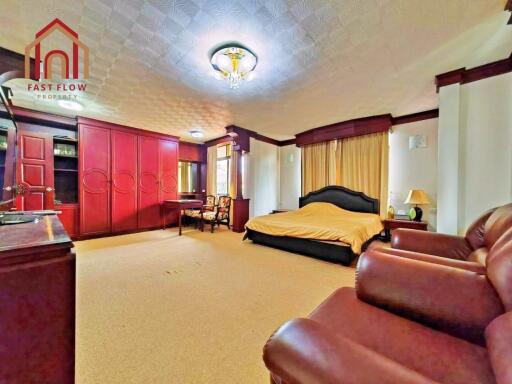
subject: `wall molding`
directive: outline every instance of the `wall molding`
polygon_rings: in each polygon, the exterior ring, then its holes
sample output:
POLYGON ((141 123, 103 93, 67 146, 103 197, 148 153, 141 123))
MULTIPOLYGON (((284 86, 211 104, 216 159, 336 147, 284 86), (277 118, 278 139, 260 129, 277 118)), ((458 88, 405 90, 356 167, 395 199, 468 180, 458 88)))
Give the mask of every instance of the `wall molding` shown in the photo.
POLYGON ((435 80, 437 93, 441 87, 457 83, 464 84, 511 72, 512 72, 512 53, 508 58, 500 60, 479 66, 473 68, 467 69, 465 67, 450 71, 442 74, 436 75, 435 80))
POLYGON ((439 109, 436 108, 431 110, 419 112, 411 114, 396 117, 392 117, 392 124, 393 126, 397 125, 410 123, 429 119, 438 118, 439 116, 439 109))

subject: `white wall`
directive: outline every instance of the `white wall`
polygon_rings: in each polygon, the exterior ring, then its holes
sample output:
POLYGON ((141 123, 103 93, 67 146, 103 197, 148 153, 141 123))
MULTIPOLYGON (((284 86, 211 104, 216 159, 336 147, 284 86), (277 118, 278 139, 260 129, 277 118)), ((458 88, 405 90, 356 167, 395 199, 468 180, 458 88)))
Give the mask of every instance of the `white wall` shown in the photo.
POLYGON ((280 191, 279 208, 284 209, 298 209, 299 206, 298 201, 301 194, 301 150, 295 144, 287 146, 279 147, 280 169, 280 191))
POLYGON ((439 125, 438 231, 462 234, 475 218, 487 209, 512 201, 512 74, 510 73, 462 85, 456 84, 441 88, 439 95, 439 106, 440 110, 439 125))
POLYGON ((484 211, 495 206, 501 205, 512 201, 512 74, 508 73, 472 83, 461 85, 460 116, 461 124, 460 153, 461 165, 461 209, 459 213, 460 231, 465 230, 468 225, 484 211))
POLYGON ((438 203, 437 230, 444 233, 457 234, 460 225, 458 213, 460 208, 459 196, 460 186, 459 142, 460 138, 460 85, 458 83, 443 87, 439 91, 439 117, 438 140, 439 149, 438 158, 438 203))
POLYGON ((250 138, 250 151, 246 156, 244 160, 247 170, 244 197, 250 198, 249 216, 251 217, 269 214, 273 210, 278 208, 279 202, 279 171, 280 167, 279 160, 279 148, 280 147, 250 138))
POLYGON ((425 191, 433 203, 427 206, 422 206, 424 213, 424 220, 428 221, 430 226, 435 230, 436 224, 437 178, 437 164, 438 144, 437 139, 438 119, 429 119, 416 122, 394 126, 389 138, 390 151, 389 156, 389 190, 390 204, 395 208, 395 212, 403 209, 406 213, 411 207, 404 202, 410 189, 421 189, 425 191), (409 149, 409 136, 420 135, 426 135, 427 143, 426 148, 409 149))

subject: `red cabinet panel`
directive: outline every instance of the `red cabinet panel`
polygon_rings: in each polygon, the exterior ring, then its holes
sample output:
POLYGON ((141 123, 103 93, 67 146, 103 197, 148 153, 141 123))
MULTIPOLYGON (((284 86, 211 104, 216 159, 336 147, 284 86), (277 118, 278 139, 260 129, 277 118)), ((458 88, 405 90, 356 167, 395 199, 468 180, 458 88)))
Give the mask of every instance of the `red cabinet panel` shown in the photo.
POLYGON ((111 162, 110 155, 110 130, 81 124, 79 128, 79 168, 80 212, 80 231, 81 235, 96 235, 109 233, 111 221, 110 202, 111 191, 110 184, 111 170, 110 166, 111 162))
POLYGON ((138 137, 138 156, 139 172, 138 205, 139 209, 138 216, 138 228, 143 229, 157 227, 161 225, 159 186, 160 182, 159 177, 159 139, 142 135, 138 137))
POLYGON ((112 161, 112 232, 120 232, 133 230, 137 229, 138 224, 137 183, 137 149, 138 147, 136 134, 113 130, 111 131, 112 161))
POLYGON ((57 214, 64 227, 69 236, 73 238, 77 237, 79 233, 79 208, 78 204, 60 204, 55 206, 55 210, 63 212, 61 214, 57 214))
MULTIPOLYGON (((160 204, 163 200, 176 199, 178 195, 177 188, 178 156, 178 145, 175 141, 160 140, 159 145, 159 152, 160 160, 159 158, 160 176, 160 204)), ((177 223, 178 216, 176 211, 171 211, 167 213, 166 223, 173 224, 177 223)))
POLYGON ((32 210, 53 209, 54 205, 54 197, 53 150, 53 140, 51 135, 46 133, 27 132, 20 130, 18 135, 17 176, 17 183, 22 184, 25 188, 25 193, 17 197, 17 207, 21 210, 32 210))

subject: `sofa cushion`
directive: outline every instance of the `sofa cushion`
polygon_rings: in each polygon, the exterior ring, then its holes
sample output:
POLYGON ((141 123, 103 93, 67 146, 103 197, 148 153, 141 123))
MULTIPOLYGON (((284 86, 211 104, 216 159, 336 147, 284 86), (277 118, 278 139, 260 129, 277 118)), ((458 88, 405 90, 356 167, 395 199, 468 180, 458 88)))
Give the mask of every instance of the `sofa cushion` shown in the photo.
POLYGON ((336 291, 311 314, 310 318, 330 329, 333 334, 344 336, 440 383, 462 384, 479 383, 494 383, 493 375, 487 352, 484 348, 426 327, 418 323, 403 318, 358 300, 354 288, 342 288, 336 291))

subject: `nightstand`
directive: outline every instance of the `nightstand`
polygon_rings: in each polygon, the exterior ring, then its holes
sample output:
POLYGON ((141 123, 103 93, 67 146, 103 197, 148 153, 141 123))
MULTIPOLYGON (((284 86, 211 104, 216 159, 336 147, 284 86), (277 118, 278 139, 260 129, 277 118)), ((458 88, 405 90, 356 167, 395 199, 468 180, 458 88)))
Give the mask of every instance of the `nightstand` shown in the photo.
POLYGON ((427 231, 428 223, 424 221, 419 222, 411 220, 403 219, 385 219, 383 222, 385 235, 385 239, 390 242, 391 236, 391 230, 399 228, 404 228, 420 230, 427 231))

